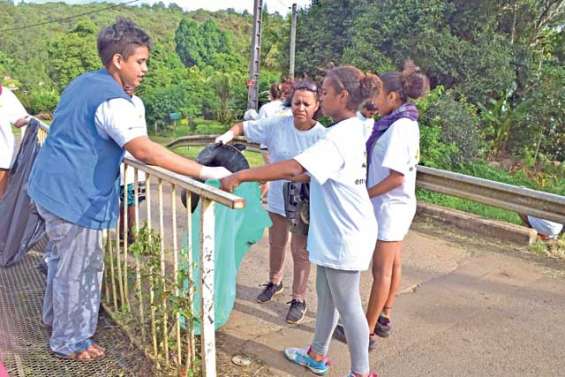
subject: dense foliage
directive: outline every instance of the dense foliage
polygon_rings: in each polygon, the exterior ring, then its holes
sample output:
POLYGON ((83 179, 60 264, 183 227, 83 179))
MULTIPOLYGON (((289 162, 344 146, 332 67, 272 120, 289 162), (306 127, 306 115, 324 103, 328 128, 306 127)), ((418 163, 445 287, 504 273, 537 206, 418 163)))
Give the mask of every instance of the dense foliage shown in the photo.
POLYGON ((329 64, 351 64, 377 73, 397 69, 407 57, 414 59, 431 79, 433 87, 443 86, 441 95, 436 94, 422 104, 431 113, 423 115, 424 163, 454 169, 459 164, 481 156, 496 159, 533 157, 534 162, 543 159, 563 161, 565 154, 565 68, 564 64, 565 28, 565 0, 378 0, 314 0, 311 7, 301 11, 297 40, 297 71, 318 77, 329 64))
MULTIPOLYGON (((149 124, 153 128, 154 124, 165 126, 171 112, 181 112, 184 118, 213 118, 227 123, 244 113, 247 99, 246 83, 252 18, 247 12, 241 14, 231 10, 212 12, 203 11, 185 12, 174 3, 167 7, 162 3, 132 7, 98 3, 79 5, 69 5, 62 3, 32 4, 23 3, 16 6, 5 0, 0 1, 0 78, 3 82, 19 88, 17 93, 31 113, 52 112, 58 101, 60 93, 74 77, 101 66, 96 50, 96 35, 101 28, 114 22, 117 16, 130 18, 146 30, 155 41, 149 65, 149 73, 137 93, 145 102, 149 124), (55 19, 68 19, 60 22, 44 23, 55 19), (78 14, 85 14, 80 17, 73 17, 78 14)), ((261 90, 265 92, 269 85, 281 78, 282 51, 288 31, 287 20, 279 15, 265 13, 263 17, 264 31, 263 37, 261 90)))
MULTIPOLYGON (((313 0, 311 6, 300 10, 297 40, 296 70, 298 74, 318 78, 333 64, 353 64, 376 73, 397 69, 407 57, 414 59, 429 76, 434 89, 430 95, 419 102, 422 115, 422 164, 455 170, 478 159, 522 161, 522 165, 546 168, 549 161, 562 161, 565 155, 565 31, 565 0, 313 0)), ((60 3, 14 5, 6 0, 0 0, 0 77, 20 88, 19 94, 31 112, 53 111, 61 91, 76 75, 100 66, 96 53, 95 36, 102 26, 112 23, 118 15, 131 18, 149 32, 155 42, 150 62, 150 71, 138 92, 146 103, 148 124, 166 126, 171 112, 179 112, 188 119, 213 119, 225 124, 242 115, 246 102, 246 84, 252 17, 246 12, 240 14, 232 10, 183 12, 176 4, 132 7, 104 4, 67 5, 60 3), (47 23, 36 27, 24 27, 66 17, 67 21, 47 23)), ((260 88, 264 95, 269 83, 279 80, 288 67, 288 19, 265 12, 263 19, 262 62, 260 88)))

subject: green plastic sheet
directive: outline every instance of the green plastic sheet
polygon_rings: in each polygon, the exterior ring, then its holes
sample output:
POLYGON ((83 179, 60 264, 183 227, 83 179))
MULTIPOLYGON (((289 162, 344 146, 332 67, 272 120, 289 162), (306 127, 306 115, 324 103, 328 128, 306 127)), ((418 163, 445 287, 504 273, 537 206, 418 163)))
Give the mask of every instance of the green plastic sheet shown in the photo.
MULTIPOLYGON (((246 199, 246 206, 242 209, 231 209, 220 204, 215 204, 215 277, 214 281, 215 295, 214 299, 215 309, 215 324, 216 330, 226 323, 234 306, 236 294, 237 276, 242 259, 249 250, 252 245, 262 238, 265 229, 271 226, 270 218, 261 203, 259 186, 256 182, 242 183, 236 190, 234 194, 246 199)), ((200 259, 200 227, 201 207, 200 204, 193 214, 192 231, 192 248, 191 252, 193 261, 192 271, 193 281, 195 285, 195 294, 193 303, 194 329, 196 334, 200 334, 200 271, 199 267, 200 259)), ((219 180, 210 180, 206 183, 219 188, 219 180)), ((188 242, 187 235, 182 246, 187 250, 188 242)), ((184 288, 188 289, 188 281, 184 281, 184 288)))

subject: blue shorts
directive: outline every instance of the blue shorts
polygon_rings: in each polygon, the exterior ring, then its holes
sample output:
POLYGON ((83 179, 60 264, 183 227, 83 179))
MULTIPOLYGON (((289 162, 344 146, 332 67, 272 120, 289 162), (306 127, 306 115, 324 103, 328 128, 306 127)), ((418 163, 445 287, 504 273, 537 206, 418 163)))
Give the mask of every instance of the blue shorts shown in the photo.
MULTIPOLYGON (((135 204, 134 188, 134 184, 128 184, 127 187, 127 206, 134 206, 135 204)), ((145 201, 145 183, 139 183, 138 186, 138 200, 140 204, 144 199, 145 201)), ((124 192, 124 186, 120 186, 120 204, 121 206, 123 202, 124 192)))

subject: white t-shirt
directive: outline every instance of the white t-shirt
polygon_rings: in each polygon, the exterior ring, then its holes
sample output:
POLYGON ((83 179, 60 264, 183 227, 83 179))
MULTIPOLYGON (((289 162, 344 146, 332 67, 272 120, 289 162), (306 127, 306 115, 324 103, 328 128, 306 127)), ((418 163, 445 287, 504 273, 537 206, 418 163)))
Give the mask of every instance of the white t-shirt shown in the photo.
MULTIPOLYGON (((143 119, 145 124, 145 108, 142 100, 138 96, 132 95, 132 101, 135 107, 139 114, 143 119)), ((135 180, 135 175, 133 167, 129 167, 126 172, 125 179, 127 184, 132 184, 135 180)), ((124 166, 122 163, 120 166, 120 185, 124 185, 124 166)), ((138 182, 145 182, 145 173, 141 171, 138 171, 138 182)), ((131 158, 133 157, 130 153, 126 151, 125 153, 125 157, 131 158)), ((145 130, 146 134, 147 132, 146 128, 145 130)))
POLYGON ((366 118, 362 113, 358 111, 356 115, 364 124, 364 125, 366 129, 367 140, 370 135, 371 135, 375 121, 373 118, 366 118))
MULTIPOLYGON (((264 144, 269 150, 271 163, 291 159, 313 145, 325 135, 326 130, 320 123, 316 123, 311 129, 304 131, 298 130, 294 125, 294 119, 291 115, 284 117, 274 117, 244 122, 244 134, 249 141, 264 144)), ((283 186, 284 180, 279 180, 271 182, 268 194, 268 211, 276 213, 285 217, 283 193, 283 186)))
POLYGON ((404 175, 404 183, 390 191, 372 199, 375 215, 379 224, 379 240, 388 241, 401 241, 407 233, 413 219, 416 209, 415 187, 416 183, 416 169, 419 159, 419 129, 418 122, 403 118, 393 123, 374 145, 369 166, 367 187, 372 187, 387 177, 391 169, 404 175))
POLYGON ((331 127, 324 138, 295 158, 307 171, 312 177, 310 185, 310 224, 307 247, 310 261, 315 264, 335 269, 357 271, 368 269, 376 242, 378 228, 366 187, 366 130, 362 121, 355 116, 342 121, 331 127))
POLYGON ((280 100, 273 100, 273 101, 266 103, 262 105, 259 111, 259 119, 268 118, 278 116, 287 116, 292 115, 290 108, 284 106, 283 102, 280 100))
POLYGON ((116 98, 104 102, 98 108, 95 114, 95 124, 99 135, 103 138, 107 140, 111 138, 121 147, 135 138, 142 136, 147 136, 147 128, 145 120, 144 109, 141 112, 138 106, 123 98, 116 98))
POLYGON ((14 94, 7 87, 2 87, 2 92, 0 95, 0 169, 9 169, 11 168, 16 155, 16 145, 14 135, 12 131, 12 125, 18 120, 28 115, 27 112, 14 94))

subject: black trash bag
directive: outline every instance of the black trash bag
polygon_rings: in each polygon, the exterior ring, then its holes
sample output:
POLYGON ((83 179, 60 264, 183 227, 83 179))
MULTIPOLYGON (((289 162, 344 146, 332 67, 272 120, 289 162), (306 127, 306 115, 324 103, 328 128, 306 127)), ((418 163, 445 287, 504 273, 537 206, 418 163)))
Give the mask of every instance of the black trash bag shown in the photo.
MULTIPOLYGON (((215 143, 207 146, 199 153, 196 159, 197 162, 203 165, 213 167, 224 167, 233 173, 250 167, 248 162, 242 152, 247 147, 243 144, 223 144, 215 143)), ((199 196, 193 193, 191 195, 191 210, 193 213, 198 204, 199 196)), ((181 200, 184 206, 187 207, 187 191, 183 190, 181 194, 181 200)))
POLYGON ((43 219, 39 215, 35 206, 27 194, 27 182, 32 166, 41 147, 37 138, 37 133, 40 126, 37 120, 33 119, 28 126, 23 140, 10 173, 8 188, 0 203, 0 266, 9 266, 21 260, 28 250, 35 246, 37 251, 39 245, 42 249, 46 243, 46 236, 43 219))

